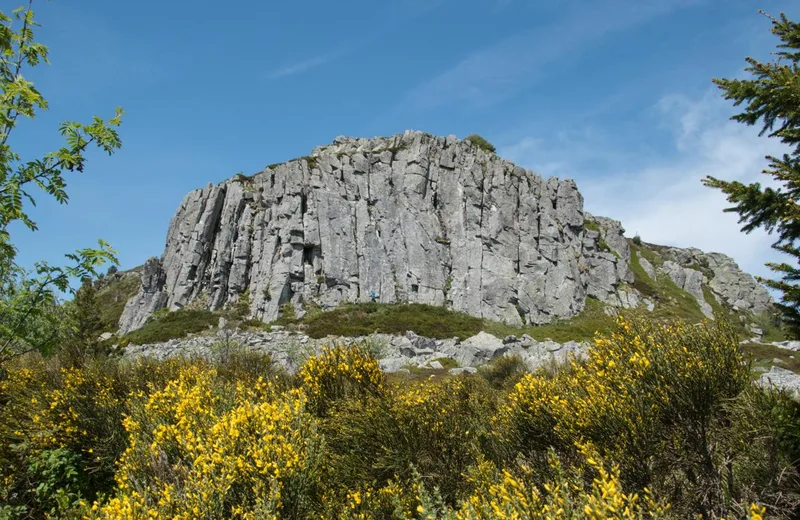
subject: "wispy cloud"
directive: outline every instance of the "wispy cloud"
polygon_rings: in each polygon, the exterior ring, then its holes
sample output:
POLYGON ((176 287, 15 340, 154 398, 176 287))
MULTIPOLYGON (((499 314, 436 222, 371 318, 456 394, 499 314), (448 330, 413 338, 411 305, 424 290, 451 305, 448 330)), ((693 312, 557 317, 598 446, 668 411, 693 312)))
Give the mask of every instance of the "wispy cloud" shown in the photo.
POLYGON ((512 36, 489 47, 474 52, 441 74, 411 90, 401 104, 403 108, 428 109, 444 105, 465 103, 475 106, 491 106, 544 78, 547 73, 546 66, 600 38, 610 33, 642 23, 686 5, 696 3, 697 0, 649 0, 633 3, 626 0, 610 0, 590 3, 575 1, 568 2, 565 7, 566 17, 560 21, 512 36))
POLYGON ((350 47, 344 47, 336 51, 312 57, 277 69, 269 74, 269 79, 277 79, 303 73, 326 64, 329 62, 341 57, 350 51, 350 47))
POLYGON ((780 255, 769 247, 774 238, 759 230, 747 235, 740 232, 737 215, 722 212, 728 205, 723 194, 702 185, 701 179, 707 175, 730 180, 768 184, 768 179, 760 174, 766 163, 764 156, 785 151, 780 143, 758 136, 757 129, 729 121, 730 107, 714 90, 697 99, 676 95, 663 98, 654 106, 658 124, 672 132, 671 150, 666 154, 640 157, 636 150, 629 151, 622 145, 610 146, 610 141, 602 136, 583 133, 551 137, 531 136, 500 150, 503 155, 544 174, 575 178, 585 198, 586 209, 593 213, 621 220, 630 237, 637 233, 648 242, 722 252, 731 256, 749 273, 770 275, 763 262, 779 259, 780 255))
MULTIPOLYGON (((268 74, 268 78, 273 80, 305 73, 341 58, 363 47, 386 33, 386 26, 379 30, 374 30, 359 38, 330 52, 320 54, 277 69, 268 74)), ((390 6, 391 17, 397 27, 402 25, 409 20, 427 13, 444 4, 449 0, 403 0, 390 6)))

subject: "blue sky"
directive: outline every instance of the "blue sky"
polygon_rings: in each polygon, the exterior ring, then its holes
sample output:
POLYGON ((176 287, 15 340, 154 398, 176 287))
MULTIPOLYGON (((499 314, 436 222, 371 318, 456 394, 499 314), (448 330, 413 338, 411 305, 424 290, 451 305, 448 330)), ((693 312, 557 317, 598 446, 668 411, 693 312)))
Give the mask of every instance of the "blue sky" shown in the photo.
POLYGON ((728 120, 733 110, 712 85, 710 78, 740 76, 747 54, 764 59, 775 46, 769 23, 757 10, 800 18, 800 3, 787 0, 558 0, 550 2, 515 0, 439 0, 259 2, 183 2, 74 0, 38 1, 39 39, 51 47, 51 64, 28 73, 49 101, 50 111, 20 126, 11 143, 27 159, 58 147, 57 123, 67 119, 87 120, 94 114, 110 116, 117 105, 127 111, 120 131, 124 148, 111 158, 93 153, 84 174, 69 178, 70 205, 60 206, 42 195, 32 212, 41 230, 32 234, 15 226, 13 234, 23 265, 42 259, 59 264, 65 253, 104 237, 118 250, 123 269, 162 253, 168 222, 186 191, 223 180, 238 172, 253 173, 270 164, 301 156, 341 135, 368 136, 389 135, 412 129, 463 137, 476 131, 495 144, 500 154, 542 174, 576 178, 588 211, 621 220, 631 236, 638 232, 645 241, 726 252, 752 273, 764 273, 763 261, 775 258, 765 234, 740 235, 734 215, 723 215, 724 197, 699 184, 705 174, 746 181, 758 180, 764 154, 781 152, 780 146, 728 120))

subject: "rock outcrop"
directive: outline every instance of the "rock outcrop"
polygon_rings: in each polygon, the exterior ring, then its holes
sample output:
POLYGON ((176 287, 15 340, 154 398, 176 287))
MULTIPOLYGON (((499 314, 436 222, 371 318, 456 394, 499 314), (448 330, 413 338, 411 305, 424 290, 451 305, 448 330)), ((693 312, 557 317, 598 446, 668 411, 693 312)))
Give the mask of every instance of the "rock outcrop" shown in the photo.
POLYGON ((699 271, 704 274, 704 279, 715 298, 720 304, 725 304, 738 311, 746 311, 755 314, 760 314, 768 310, 772 304, 772 299, 766 288, 760 284, 750 275, 742 271, 732 258, 720 253, 705 253, 695 248, 669 248, 663 253, 668 257, 673 259, 682 266, 699 271))
POLYGON ((281 330, 266 332, 247 332, 232 330, 220 330, 213 334, 172 340, 161 343, 141 345, 128 345, 123 355, 128 359, 147 357, 162 359, 173 357, 193 357, 212 358, 223 356, 231 350, 238 349, 269 354, 275 364, 291 373, 296 372, 308 356, 320 353, 323 346, 334 344, 350 345, 355 344, 371 348, 382 369, 387 372, 401 372, 410 368, 427 369, 443 369, 442 360, 448 359, 458 366, 455 372, 468 374, 475 373, 473 369, 504 356, 519 356, 530 370, 565 363, 572 357, 583 358, 587 352, 588 344, 573 341, 562 344, 551 341, 537 341, 525 335, 520 338, 511 336, 502 340, 490 334, 482 332, 461 342, 456 338, 440 340, 425 337, 408 332, 403 336, 379 334, 363 337, 330 337, 314 339, 303 334, 281 330))
MULTIPOLYGON (((327 310, 344 302, 422 303, 446 306, 475 316, 515 324, 540 324, 574 316, 584 309, 587 296, 617 307, 654 306, 632 287, 631 250, 620 222, 583 213, 583 199, 573 180, 546 179, 456 137, 438 137, 415 131, 392 137, 371 139, 337 138, 333 144, 315 149, 310 156, 269 167, 251 177, 237 176, 218 185, 193 191, 184 198, 170 224, 164 254, 147 262, 139 294, 128 302, 120 321, 121 334, 142 326, 153 312, 164 307, 174 311, 191 303, 217 310, 245 299, 252 317, 270 322, 289 304, 300 317, 309 303, 327 310)), ((704 261, 715 277, 707 282, 720 300, 755 313, 768 304, 769 295, 725 256, 711 254, 704 261)), ((697 276, 682 270, 686 282, 681 286, 699 298, 697 276)), ((691 270, 694 252, 670 260, 691 270)))

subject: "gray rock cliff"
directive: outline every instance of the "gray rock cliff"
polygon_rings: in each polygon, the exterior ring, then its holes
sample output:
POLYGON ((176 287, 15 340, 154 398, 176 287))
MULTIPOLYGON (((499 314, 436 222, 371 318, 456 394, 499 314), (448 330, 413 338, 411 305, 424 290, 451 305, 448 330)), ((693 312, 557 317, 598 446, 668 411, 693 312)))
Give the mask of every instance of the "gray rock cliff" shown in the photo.
MULTIPOLYGON (((150 315, 160 308, 179 309, 191 303, 217 310, 247 297, 251 316, 268 322, 277 318, 285 305, 292 305, 300 315, 310 302, 326 310, 345 302, 399 302, 443 305, 472 315, 513 324, 540 324, 576 315, 583 310, 587 296, 618 307, 653 306, 630 287, 635 277, 629 266, 631 251, 620 222, 583 213, 583 199, 573 180, 546 179, 454 136, 438 137, 415 131, 387 138, 338 138, 330 145, 315 149, 310 156, 270 167, 251 177, 238 176, 217 185, 193 191, 184 198, 170 223, 163 256, 147 261, 139 294, 128 302, 119 324, 121 334, 142 326, 150 315)), ((706 262, 716 275, 709 283, 719 299, 736 302, 742 309, 757 310, 768 304, 768 294, 751 296, 755 282, 720 256, 709 255, 706 262)), ((675 258, 676 265, 691 265, 693 252, 683 260, 675 258)), ((696 274, 686 288, 696 293, 696 274)))

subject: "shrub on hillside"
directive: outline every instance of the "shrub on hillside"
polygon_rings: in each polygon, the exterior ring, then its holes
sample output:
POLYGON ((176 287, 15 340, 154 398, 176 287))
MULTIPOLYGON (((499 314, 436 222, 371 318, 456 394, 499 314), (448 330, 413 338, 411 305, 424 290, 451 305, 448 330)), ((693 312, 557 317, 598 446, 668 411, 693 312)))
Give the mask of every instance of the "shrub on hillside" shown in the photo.
POLYGON ((488 381, 491 386, 497 389, 509 388, 514 386, 523 375, 528 372, 526 364, 517 354, 513 356, 503 356, 479 368, 478 372, 482 377, 488 381))
POLYGON ((77 517, 82 504, 114 491, 117 463, 130 441, 121 421, 136 400, 163 388, 191 366, 204 372, 219 367, 218 382, 246 388, 257 387, 259 379, 268 380, 277 388, 288 388, 286 379, 272 364, 268 356, 255 353, 236 353, 222 366, 207 361, 176 358, 161 361, 147 358, 128 363, 108 358, 88 358, 80 367, 60 366, 61 357, 42 359, 38 354, 17 360, 0 375, 0 498, 7 508, 0 507, 0 518, 10 518, 77 517))
POLYGON ((57 517, 75 515, 82 499, 92 500, 99 495, 112 490, 116 460, 124 449, 125 439, 121 424, 127 393, 125 384, 114 377, 113 371, 105 371, 106 363, 88 363, 82 368, 62 368, 38 359, 8 370, 8 377, 0 382, 0 477, 9 495, 4 500, 32 517, 49 515, 57 517))
POLYGON ((487 152, 494 153, 496 150, 494 146, 484 138, 477 134, 473 134, 465 138, 465 140, 471 143, 475 146, 487 152))
MULTIPOLYGON (((509 443, 506 453, 520 452, 531 462, 541 464, 545 451, 552 448, 570 457, 578 440, 591 442, 603 456, 619 464, 623 482, 634 489, 657 488, 672 497, 681 497, 673 506, 681 518, 697 514, 721 516, 746 510, 749 501, 730 502, 727 496, 767 498, 774 483, 769 477, 746 482, 736 471, 743 471, 736 461, 744 461, 760 452, 755 445, 746 445, 737 454, 727 452, 725 460, 716 450, 728 432, 729 414, 724 406, 750 386, 750 371, 738 353, 738 337, 728 325, 721 323, 696 326, 655 324, 644 321, 620 319, 616 330, 605 338, 598 338, 590 348, 586 362, 573 362, 570 371, 551 379, 526 374, 511 393, 495 419, 502 442, 509 443)), ((785 475, 787 488, 798 490, 794 469, 784 460, 771 476, 785 475)), ((778 509, 786 508, 795 500, 790 492, 772 504, 778 509)))
POLYGON ((490 464, 482 464, 474 471, 475 489, 470 497, 464 501, 455 517, 459 520, 493 520, 499 518, 524 518, 546 520, 562 520, 578 518, 600 519, 637 520, 645 518, 653 520, 671 518, 669 505, 663 499, 659 500, 647 489, 642 494, 626 492, 620 478, 619 468, 615 466, 610 467, 596 456, 584 450, 579 466, 571 468, 565 468, 553 452, 548 453, 547 460, 550 477, 541 482, 523 463, 510 470, 498 470, 490 464))
MULTIPOLYGON (((117 279, 113 279, 104 284, 99 284, 96 297, 99 304, 103 331, 115 332, 119 326, 119 321, 128 300, 136 295, 141 284, 139 276, 132 273, 128 273, 117 279)), ((112 266, 109 270, 109 274, 116 267, 112 266)))
POLYGON ((307 358, 299 373, 298 377, 308 398, 308 409, 323 418, 337 402, 346 399, 361 399, 371 396, 379 395, 385 388, 385 376, 374 357, 368 352, 356 346, 338 346, 324 347, 321 354, 307 358))
POLYGON ((98 518, 185 516, 219 518, 229 517, 250 518, 304 518, 313 498, 314 472, 319 462, 320 449, 315 420, 305 410, 305 399, 301 391, 279 393, 263 380, 252 386, 222 382, 214 369, 188 366, 164 388, 147 397, 135 399, 124 424, 130 438, 129 447, 121 458, 116 478, 118 494, 95 512, 98 518))
POLYGON ((440 381, 431 380, 405 387, 397 387, 387 394, 359 402, 349 401, 338 409, 324 425, 332 460, 329 466, 333 481, 352 489, 365 482, 376 483, 378 487, 390 485, 394 478, 404 485, 409 485, 414 468, 424 475, 431 488, 436 487, 447 502, 455 504, 459 492, 464 491, 466 483, 463 474, 480 459, 483 441, 487 438, 489 421, 494 409, 494 396, 483 379, 472 377, 460 377, 440 381))

